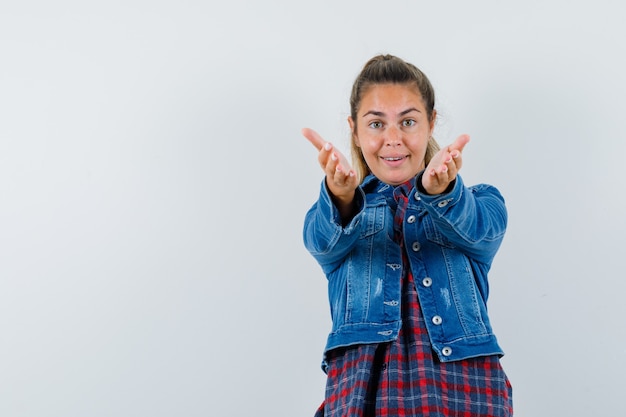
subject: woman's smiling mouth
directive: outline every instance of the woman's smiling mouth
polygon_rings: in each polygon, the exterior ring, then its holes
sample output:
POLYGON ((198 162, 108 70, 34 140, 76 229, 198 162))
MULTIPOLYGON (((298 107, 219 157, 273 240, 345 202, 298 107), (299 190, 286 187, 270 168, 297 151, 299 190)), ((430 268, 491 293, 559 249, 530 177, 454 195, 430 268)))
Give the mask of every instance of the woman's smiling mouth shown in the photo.
POLYGON ((405 156, 389 157, 383 157, 381 156, 380 158, 386 161, 388 161, 393 162, 402 160, 408 157, 409 156, 405 156))

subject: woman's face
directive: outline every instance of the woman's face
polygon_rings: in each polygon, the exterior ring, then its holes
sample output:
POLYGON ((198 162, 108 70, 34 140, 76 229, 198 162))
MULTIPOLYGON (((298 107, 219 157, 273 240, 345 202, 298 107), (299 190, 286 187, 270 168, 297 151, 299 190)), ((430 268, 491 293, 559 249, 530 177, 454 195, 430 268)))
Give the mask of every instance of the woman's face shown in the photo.
POLYGON ((365 160, 372 173, 383 182, 393 185, 399 185, 411 179, 424 168, 424 159, 428 142, 434 127, 435 113, 430 121, 421 96, 415 86, 400 84, 378 84, 367 89, 363 95, 357 115, 357 120, 348 119, 355 143, 361 150, 365 160))

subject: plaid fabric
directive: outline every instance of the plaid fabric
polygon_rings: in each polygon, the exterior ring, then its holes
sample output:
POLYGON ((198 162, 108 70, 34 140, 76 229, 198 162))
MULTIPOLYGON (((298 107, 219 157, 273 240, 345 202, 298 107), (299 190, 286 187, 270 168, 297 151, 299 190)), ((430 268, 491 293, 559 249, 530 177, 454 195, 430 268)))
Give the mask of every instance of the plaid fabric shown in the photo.
MULTIPOLYGON (((513 415, 511 386, 497 356, 481 357, 446 363, 440 362, 432 350, 419 304, 412 274, 407 269, 403 277, 402 328, 397 341, 381 344, 366 344, 336 349, 327 353, 328 370, 325 400, 316 412, 315 417, 427 416, 434 417, 500 417, 513 415)), ((411 184, 407 183, 395 188, 393 195, 398 203, 395 220, 398 226, 395 238, 401 242, 401 227, 411 184)))

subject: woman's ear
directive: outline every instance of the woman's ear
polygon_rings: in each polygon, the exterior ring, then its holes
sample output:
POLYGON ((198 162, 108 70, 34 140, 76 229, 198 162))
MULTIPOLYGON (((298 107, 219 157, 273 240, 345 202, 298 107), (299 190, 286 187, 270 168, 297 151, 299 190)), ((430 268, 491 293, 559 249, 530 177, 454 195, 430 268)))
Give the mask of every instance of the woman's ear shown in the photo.
POLYGON ((432 116, 430 122, 430 134, 432 137, 432 134, 434 130, 437 113, 436 110, 433 109, 432 116))
POLYGON ((348 120, 349 125, 351 133, 352 139, 357 147, 360 147, 359 140, 358 142, 358 137, 356 133, 354 121, 350 115, 347 120, 348 120))

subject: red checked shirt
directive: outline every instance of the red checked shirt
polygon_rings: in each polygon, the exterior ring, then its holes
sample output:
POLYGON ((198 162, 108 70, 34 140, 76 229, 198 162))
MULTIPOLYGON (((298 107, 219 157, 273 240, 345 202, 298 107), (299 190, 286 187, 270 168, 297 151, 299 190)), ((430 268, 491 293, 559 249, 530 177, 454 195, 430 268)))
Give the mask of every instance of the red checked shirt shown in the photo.
MULTIPOLYGON (((513 415, 511 385, 500 364, 499 356, 486 356, 451 362, 440 362, 432 349, 420 307, 411 268, 405 267, 402 279, 402 316, 403 324, 397 339, 388 343, 356 345, 332 350, 327 354, 328 376, 324 401, 317 411, 316 417, 429 416, 434 417, 501 417, 513 415)), ((397 206, 395 217, 395 240, 402 243, 402 223, 412 182, 408 182, 395 188, 388 197, 391 207, 397 206)), ((405 254, 404 265, 408 262, 405 254)))

